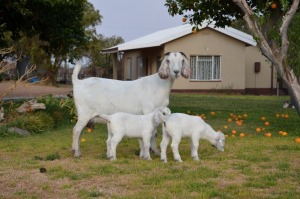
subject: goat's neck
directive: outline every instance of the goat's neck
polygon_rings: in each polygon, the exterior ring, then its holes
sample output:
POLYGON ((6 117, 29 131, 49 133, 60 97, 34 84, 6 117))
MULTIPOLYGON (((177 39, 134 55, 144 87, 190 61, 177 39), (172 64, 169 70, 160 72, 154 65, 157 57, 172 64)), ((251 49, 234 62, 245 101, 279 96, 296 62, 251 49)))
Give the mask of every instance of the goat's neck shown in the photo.
POLYGON ((208 140, 210 142, 214 142, 218 137, 218 133, 211 128, 209 126, 204 132, 201 137, 202 138, 208 140))

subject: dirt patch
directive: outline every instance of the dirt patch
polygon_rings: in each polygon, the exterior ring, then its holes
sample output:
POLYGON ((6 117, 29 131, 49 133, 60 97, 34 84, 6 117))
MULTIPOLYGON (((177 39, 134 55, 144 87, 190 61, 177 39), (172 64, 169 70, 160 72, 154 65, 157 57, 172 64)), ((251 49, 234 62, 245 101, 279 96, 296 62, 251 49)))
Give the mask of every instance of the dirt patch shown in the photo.
MULTIPOLYGON (((61 84, 57 86, 59 87, 44 85, 41 83, 36 83, 32 84, 28 83, 24 83, 26 84, 19 85, 8 94, 4 97, 4 99, 9 98, 31 98, 51 94, 55 96, 65 96, 71 93, 72 89, 72 85, 67 85, 61 84)), ((13 88, 15 84, 15 81, 2 81, 4 82, 0 82, 0 93, 2 93, 10 90, 10 88, 13 88)))

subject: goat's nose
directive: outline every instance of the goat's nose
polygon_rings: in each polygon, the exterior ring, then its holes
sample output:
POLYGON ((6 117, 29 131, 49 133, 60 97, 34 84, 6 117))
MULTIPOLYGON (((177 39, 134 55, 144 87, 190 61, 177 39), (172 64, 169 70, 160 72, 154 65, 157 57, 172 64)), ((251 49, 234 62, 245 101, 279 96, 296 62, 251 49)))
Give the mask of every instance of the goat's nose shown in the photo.
POLYGON ((174 70, 174 72, 177 76, 179 72, 178 70, 174 70))

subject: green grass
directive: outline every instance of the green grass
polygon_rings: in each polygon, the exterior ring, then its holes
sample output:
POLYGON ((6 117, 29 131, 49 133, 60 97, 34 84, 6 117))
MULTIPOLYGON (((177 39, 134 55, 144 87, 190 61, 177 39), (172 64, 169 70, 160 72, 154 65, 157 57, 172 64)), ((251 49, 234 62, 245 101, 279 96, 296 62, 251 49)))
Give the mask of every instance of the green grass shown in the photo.
MULTIPOLYGON (((95 130, 91 133, 87 133, 86 128, 81 136, 87 140, 81 143, 82 158, 73 158, 71 153, 72 131, 73 126, 64 126, 48 132, 25 137, 6 137, 0 139, 0 198, 44 198, 47 194, 47 198, 209 198, 298 198, 300 193, 299 187, 300 171, 300 144, 294 142, 295 137, 300 137, 299 118, 295 110, 282 108, 282 103, 288 97, 254 96, 220 95, 172 94, 170 100, 170 107, 173 112, 180 112, 200 115, 204 114, 207 122, 215 129, 219 129, 227 134, 225 152, 219 152, 206 141, 202 141, 199 150, 200 162, 191 160, 188 140, 183 139, 180 145, 180 153, 184 163, 174 162, 170 148, 168 148, 168 163, 161 163, 159 157, 151 154, 153 161, 140 160, 138 156, 138 143, 136 139, 123 139, 117 149, 117 161, 110 161, 106 159, 106 147, 107 131, 105 125, 97 125, 95 130), (237 116, 247 114, 242 126, 237 126, 235 122, 227 122, 230 112, 237 116), (289 114, 289 119, 276 118, 275 113, 289 114), (260 117, 264 117, 270 122, 270 126, 265 126, 260 117), (279 130, 287 131, 288 136, 282 136, 278 134, 279 130), (253 136, 242 138, 238 136, 240 132, 253 136), (236 138, 231 136, 231 129, 237 130, 236 138), (269 138, 264 136, 264 132, 271 132, 273 137, 269 138), (265 129, 259 133, 254 132, 257 126, 265 129), (48 172, 40 174, 40 168, 45 168, 48 172), (215 111, 215 116, 209 113, 215 111), (228 128, 224 129, 225 124, 228 128)), ((157 143, 159 144, 161 139, 161 131, 159 131, 157 143)))

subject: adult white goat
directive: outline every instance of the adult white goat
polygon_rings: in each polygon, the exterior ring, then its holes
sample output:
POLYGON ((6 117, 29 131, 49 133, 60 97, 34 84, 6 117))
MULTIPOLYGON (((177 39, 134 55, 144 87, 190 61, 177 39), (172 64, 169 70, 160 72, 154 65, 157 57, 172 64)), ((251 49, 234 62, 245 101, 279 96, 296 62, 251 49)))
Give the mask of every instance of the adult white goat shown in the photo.
POLYGON ((107 145, 107 158, 112 160, 116 160, 116 148, 118 144, 124 136, 132 138, 139 138, 140 142, 140 158, 145 158, 143 159, 151 160, 150 151, 150 141, 152 136, 155 132, 157 126, 161 123, 166 121, 166 119, 171 113, 170 109, 166 107, 163 107, 151 113, 143 115, 137 115, 126 113, 120 112, 109 115, 102 114, 99 116, 107 121, 108 134, 107 145))
MULTIPOLYGON (((123 81, 92 77, 82 80, 78 80, 78 74, 81 68, 80 64, 77 64, 73 71, 72 79, 73 87, 73 94, 78 116, 78 120, 73 129, 73 140, 72 149, 76 158, 80 156, 79 142, 81 133, 83 129, 91 119, 101 114, 105 114, 109 115, 118 112, 124 112, 134 114, 145 114, 150 113, 160 107, 168 106, 169 102, 169 95, 175 79, 176 79, 181 75, 186 78, 188 78, 190 73, 190 69, 188 60, 184 53, 180 52, 171 52, 165 54, 160 67, 158 73, 132 81, 123 81)), ((154 135, 151 139, 151 148, 157 155, 161 154, 157 148, 154 135)), ((105 121, 97 119, 97 122, 105 123, 105 121)))
POLYGON ((190 142, 191 151, 191 155, 194 160, 199 160, 198 152, 199 140, 204 139, 208 140, 211 144, 221 151, 224 151, 225 141, 225 137, 223 133, 214 131, 211 126, 206 123, 198 116, 193 116, 185 114, 179 113, 173 113, 167 119, 163 126, 163 135, 162 140, 160 145, 161 149, 161 161, 167 162, 166 150, 169 142, 170 138, 172 138, 171 149, 172 147, 173 154, 176 161, 182 162, 182 160, 178 150, 179 143, 183 137, 188 137, 190 142))

